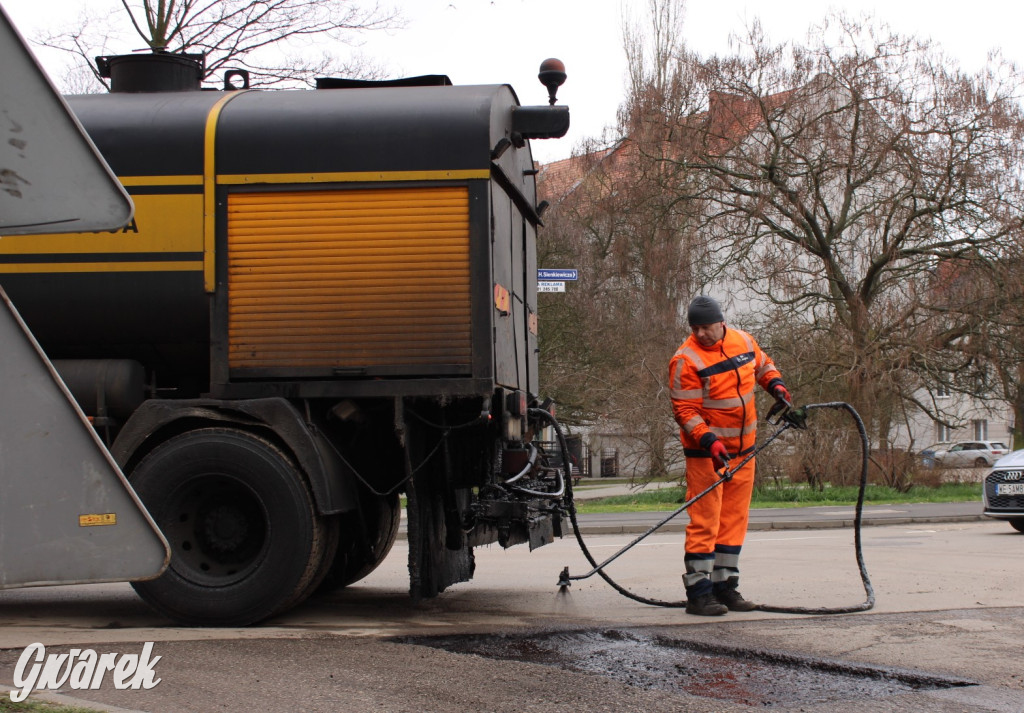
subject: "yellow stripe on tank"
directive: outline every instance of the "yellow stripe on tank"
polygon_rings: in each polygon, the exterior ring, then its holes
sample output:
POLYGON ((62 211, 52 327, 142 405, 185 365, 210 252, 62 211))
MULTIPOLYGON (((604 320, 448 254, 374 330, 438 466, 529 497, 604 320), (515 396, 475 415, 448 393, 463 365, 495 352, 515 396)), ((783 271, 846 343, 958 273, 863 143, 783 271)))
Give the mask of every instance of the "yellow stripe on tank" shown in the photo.
POLYGON ((0 274, 43 273, 120 272, 164 272, 197 271, 201 270, 203 266, 202 261, 154 261, 152 262, 94 262, 72 263, 30 263, 0 264, 0 274))
POLYGON ((217 176, 217 183, 227 185, 277 183, 321 183, 344 182, 394 182, 490 179, 490 169, 467 169, 463 170, 382 171, 302 173, 244 174, 226 174, 217 176))

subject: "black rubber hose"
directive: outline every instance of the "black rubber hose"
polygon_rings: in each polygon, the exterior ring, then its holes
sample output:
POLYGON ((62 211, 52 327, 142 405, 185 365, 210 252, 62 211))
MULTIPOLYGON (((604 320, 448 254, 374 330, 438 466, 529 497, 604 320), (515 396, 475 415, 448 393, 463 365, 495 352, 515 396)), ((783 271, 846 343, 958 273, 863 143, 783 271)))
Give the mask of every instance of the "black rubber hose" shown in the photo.
MULTIPOLYGON (((571 476, 567 480, 567 487, 565 501, 576 539, 585 557, 594 569, 600 566, 588 549, 582 537, 578 523, 571 483, 571 476)), ((647 598, 633 593, 618 584, 601 569, 596 572, 614 589, 624 596, 644 604, 666 607, 685 607, 687 601, 669 602, 647 598)), ((563 457, 563 462, 568 464, 568 448, 559 423, 556 418, 543 409, 530 409, 530 414, 544 418, 552 425, 555 431, 563 457)))
POLYGON ((866 596, 866 600, 862 604, 848 607, 822 608, 788 607, 769 605, 759 605, 758 610, 767 612, 805 614, 844 614, 870 610, 875 605, 875 597, 863 556, 861 535, 863 508, 868 475, 869 449, 869 441, 863 421, 855 409, 849 404, 842 401, 806 405, 807 410, 824 408, 841 409, 847 411, 854 419, 860 436, 862 453, 859 492, 855 510, 854 531, 855 555, 866 596))
MULTIPOLYGON (((769 605, 758 605, 757 609, 765 612, 826 615, 850 613, 869 610, 874 607, 875 597, 863 558, 861 532, 863 505, 866 491, 869 455, 869 443, 866 430, 860 416, 850 404, 843 402, 828 402, 804 406, 807 410, 828 408, 845 410, 854 418, 861 441, 862 454, 859 493, 855 511, 854 530, 855 554, 867 599, 862 604, 848 607, 824 608, 787 607, 769 605)), ((596 572, 614 589, 624 596, 638 602, 654 606, 678 608, 685 607, 686 601, 666 601, 644 597, 628 590, 617 583, 600 568, 596 572)), ((565 500, 576 539, 586 559, 595 569, 600 566, 587 548, 580 531, 571 489, 571 478, 566 478, 569 483, 565 500)), ((563 462, 568 463, 568 449, 559 424, 551 414, 541 409, 530 409, 531 413, 545 417, 554 428, 563 454, 563 462)))

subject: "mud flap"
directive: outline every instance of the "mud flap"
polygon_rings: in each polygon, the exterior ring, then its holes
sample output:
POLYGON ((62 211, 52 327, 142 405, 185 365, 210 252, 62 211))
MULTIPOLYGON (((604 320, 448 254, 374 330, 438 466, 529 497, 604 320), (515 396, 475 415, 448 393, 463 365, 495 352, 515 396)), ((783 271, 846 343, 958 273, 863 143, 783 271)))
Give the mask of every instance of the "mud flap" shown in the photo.
POLYGON ((529 533, 529 549, 532 551, 538 548, 551 543, 557 538, 562 537, 562 526, 561 517, 548 514, 542 514, 530 518, 528 525, 529 533))
POLYGON ((452 471, 446 435, 436 429, 424 428, 417 422, 407 420, 403 402, 396 398, 395 409, 395 425, 404 447, 407 503, 407 534, 409 549, 410 594, 414 601, 434 597, 452 584, 471 580, 475 567, 472 547, 462 532, 460 514, 467 504, 449 481, 447 474, 452 471))
POLYGON ((461 546, 456 549, 449 549, 446 523, 443 484, 439 487, 432 473, 419 474, 410 481, 407 493, 407 521, 409 549, 410 595, 415 600, 434 597, 452 584, 470 580, 474 575, 475 563, 472 547, 462 538, 461 546))

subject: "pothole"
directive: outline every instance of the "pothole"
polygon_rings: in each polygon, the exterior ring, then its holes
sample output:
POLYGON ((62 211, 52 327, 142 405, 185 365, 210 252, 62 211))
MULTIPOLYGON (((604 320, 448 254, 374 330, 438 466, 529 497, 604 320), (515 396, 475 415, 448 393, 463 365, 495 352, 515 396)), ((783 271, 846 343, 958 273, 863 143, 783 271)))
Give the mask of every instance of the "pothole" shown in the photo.
POLYGON ((604 631, 558 632, 527 635, 491 635, 410 637, 399 640, 404 643, 422 645, 462 654, 473 654, 499 660, 511 660, 558 667, 567 670, 600 675, 640 688, 659 689, 762 707, 896 695, 909 692, 977 685, 973 682, 899 669, 870 666, 761 650, 750 650, 677 639, 633 630, 608 630, 604 631))

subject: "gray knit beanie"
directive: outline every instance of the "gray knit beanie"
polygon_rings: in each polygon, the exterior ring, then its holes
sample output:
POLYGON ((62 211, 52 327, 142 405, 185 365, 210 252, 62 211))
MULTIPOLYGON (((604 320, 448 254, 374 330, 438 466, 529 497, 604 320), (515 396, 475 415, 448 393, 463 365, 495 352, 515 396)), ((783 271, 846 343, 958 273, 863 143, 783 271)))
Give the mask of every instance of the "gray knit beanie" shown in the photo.
POLYGON ((720 305, 714 298, 701 295, 694 298, 689 304, 687 313, 688 323, 692 326, 707 325, 725 321, 720 305))

